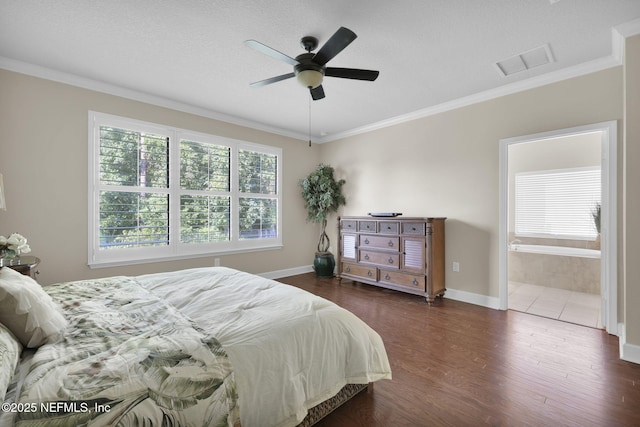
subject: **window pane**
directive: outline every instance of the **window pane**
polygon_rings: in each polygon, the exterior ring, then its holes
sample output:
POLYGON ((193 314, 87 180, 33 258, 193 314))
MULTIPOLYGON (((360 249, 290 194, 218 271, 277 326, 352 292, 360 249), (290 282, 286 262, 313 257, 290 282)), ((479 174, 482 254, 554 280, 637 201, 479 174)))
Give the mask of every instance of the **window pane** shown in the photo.
POLYGON ((181 221, 180 236, 181 243, 202 243, 226 241, 230 240, 230 197, 182 195, 181 198, 181 208, 180 217, 181 221))
POLYGON ((277 156, 275 155, 240 149, 239 152, 239 191, 244 193, 265 194, 275 195, 277 191, 277 156))
POLYGON ((101 191, 100 196, 100 249, 122 248, 152 246, 165 246, 169 244, 169 197, 165 194, 160 194, 108 191, 101 191))
POLYGON ((277 237, 277 199, 249 198, 240 198, 239 202, 240 212, 240 239, 249 239, 272 238, 277 237))
POLYGON ((100 183, 105 185, 138 186, 156 188, 168 188, 168 138, 164 136, 153 135, 129 130, 100 126, 100 183))
POLYGON ((195 190, 230 191, 230 157, 231 151, 229 147, 208 144, 185 140, 181 140, 180 147, 180 174, 181 189, 195 190))

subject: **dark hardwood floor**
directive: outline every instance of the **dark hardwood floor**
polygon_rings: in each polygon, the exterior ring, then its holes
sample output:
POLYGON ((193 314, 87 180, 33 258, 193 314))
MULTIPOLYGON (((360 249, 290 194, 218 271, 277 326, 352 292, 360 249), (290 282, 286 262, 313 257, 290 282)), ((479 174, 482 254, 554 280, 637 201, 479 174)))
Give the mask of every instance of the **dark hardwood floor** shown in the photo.
POLYGON ((354 313, 379 333, 384 340, 394 378, 377 382, 371 392, 363 392, 321 421, 318 427, 357 426, 370 427, 411 426, 640 426, 640 365, 619 360, 619 339, 603 331, 518 312, 493 310, 444 298, 429 307, 424 298, 344 280, 340 283, 335 279, 318 279, 312 273, 284 278, 279 281, 299 287, 330 300, 354 313))

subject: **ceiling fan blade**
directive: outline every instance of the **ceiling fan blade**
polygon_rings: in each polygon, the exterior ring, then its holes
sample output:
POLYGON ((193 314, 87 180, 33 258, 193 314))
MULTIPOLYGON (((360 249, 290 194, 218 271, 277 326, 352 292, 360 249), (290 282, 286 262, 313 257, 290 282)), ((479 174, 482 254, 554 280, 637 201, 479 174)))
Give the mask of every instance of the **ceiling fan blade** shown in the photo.
POLYGON ((357 35, 352 31, 344 27, 340 27, 314 56, 313 58, 313 62, 321 66, 323 66, 356 39, 357 35))
POLYGON ((313 100, 317 100, 325 98, 325 94, 322 85, 320 85, 315 88, 311 88, 310 91, 313 100))
POLYGON ((267 79, 255 82, 250 84, 251 87, 259 87, 278 82, 295 76, 296 75, 292 72, 293 73, 288 73, 283 75, 277 76, 267 79))
POLYGON ((292 58, 285 54, 278 51, 255 40, 247 40, 243 43, 247 46, 257 51, 287 63, 294 66, 299 63, 296 59, 292 58))
POLYGON ((327 67, 325 70, 325 76, 351 79, 360 80, 372 81, 376 80, 380 71, 347 68, 343 68, 327 67))

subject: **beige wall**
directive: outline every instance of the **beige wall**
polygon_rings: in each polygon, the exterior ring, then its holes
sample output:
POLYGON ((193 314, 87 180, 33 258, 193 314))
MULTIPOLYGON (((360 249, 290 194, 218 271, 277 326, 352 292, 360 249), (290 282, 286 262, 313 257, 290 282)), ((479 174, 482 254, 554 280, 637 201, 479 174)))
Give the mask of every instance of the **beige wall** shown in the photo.
POLYGON ((317 165, 318 146, 310 147, 304 142, 197 116, 7 71, 0 70, 0 171, 4 176, 8 211, 0 211, 0 235, 20 232, 28 238, 33 254, 42 259, 40 281, 45 284, 67 280, 125 274, 133 275, 191 267, 212 266, 214 257, 122 267, 90 269, 87 265, 88 207, 88 111, 93 110, 253 142, 282 147, 284 160, 283 181, 283 249, 236 255, 220 256, 222 264, 256 273, 267 272, 312 265, 316 236, 320 230, 315 224, 306 224, 306 216, 297 183, 317 165))
MULTIPOLYGON (((624 274, 623 272, 625 315, 624 322, 626 329, 626 342, 636 346, 640 345, 640 207, 640 34, 626 39, 625 56, 625 70, 624 74, 625 88, 624 98, 625 112, 625 123, 623 155, 624 159, 624 169, 623 222, 622 226, 624 235, 623 247, 624 274)), ((635 348, 635 358, 640 359, 640 349, 635 348)))
POLYGON ((340 178, 345 178, 348 204, 340 212, 349 215, 364 215, 372 211, 395 211, 417 216, 446 216, 446 288, 498 297, 498 237, 499 231, 498 198, 499 173, 498 168, 500 139, 601 122, 622 119, 622 66, 603 71, 469 106, 326 144, 321 147, 322 160, 334 166, 340 178), (460 262, 460 273, 452 273, 452 261, 460 262))

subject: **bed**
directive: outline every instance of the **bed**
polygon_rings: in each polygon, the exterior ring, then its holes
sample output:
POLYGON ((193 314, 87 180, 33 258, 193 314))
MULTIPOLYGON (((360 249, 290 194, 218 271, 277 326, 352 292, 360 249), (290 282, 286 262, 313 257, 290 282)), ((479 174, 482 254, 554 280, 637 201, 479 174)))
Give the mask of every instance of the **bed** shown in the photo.
POLYGON ((212 267, 130 277, 123 276, 71 282, 42 287, 30 278, 7 268, 0 269, 0 398, 3 402, 0 425, 32 426, 53 425, 103 425, 280 426, 309 425, 366 385, 382 379, 392 379, 389 364, 381 337, 353 314, 324 299, 297 288, 247 273, 223 267, 212 267))

